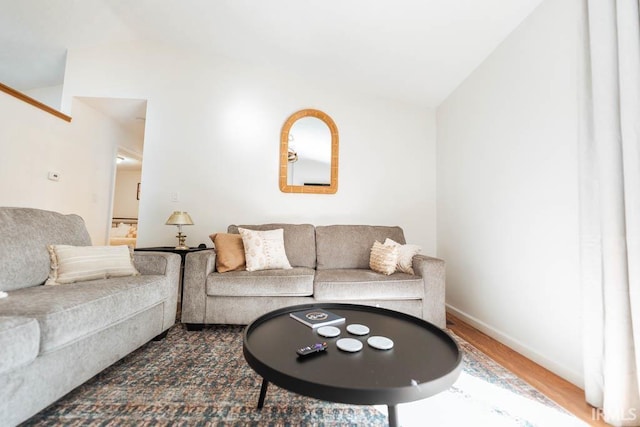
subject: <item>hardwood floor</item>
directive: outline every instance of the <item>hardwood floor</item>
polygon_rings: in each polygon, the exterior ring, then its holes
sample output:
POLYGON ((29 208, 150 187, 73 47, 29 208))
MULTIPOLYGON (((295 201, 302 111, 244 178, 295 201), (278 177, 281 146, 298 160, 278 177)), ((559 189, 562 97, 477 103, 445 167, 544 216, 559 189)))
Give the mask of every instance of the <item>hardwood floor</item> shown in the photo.
POLYGON ((452 315, 447 312, 447 327, 455 333, 521 378, 577 417, 593 426, 609 426, 604 421, 596 419, 598 415, 594 408, 587 404, 584 400, 584 394, 583 390, 558 376, 513 350, 452 315))

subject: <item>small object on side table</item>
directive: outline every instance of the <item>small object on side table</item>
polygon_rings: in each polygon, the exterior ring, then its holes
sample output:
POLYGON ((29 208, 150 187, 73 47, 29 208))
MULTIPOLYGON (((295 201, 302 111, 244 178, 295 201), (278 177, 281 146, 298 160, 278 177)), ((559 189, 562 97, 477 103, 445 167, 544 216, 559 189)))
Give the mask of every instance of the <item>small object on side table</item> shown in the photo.
POLYGON ((190 249, 185 243, 186 236, 182 232, 182 225, 194 225, 193 221, 190 216, 187 212, 178 211, 174 211, 167 220, 165 224, 168 225, 176 225, 178 228, 178 235, 176 236, 178 239, 178 246, 175 247, 175 249, 180 250, 186 250, 190 249))

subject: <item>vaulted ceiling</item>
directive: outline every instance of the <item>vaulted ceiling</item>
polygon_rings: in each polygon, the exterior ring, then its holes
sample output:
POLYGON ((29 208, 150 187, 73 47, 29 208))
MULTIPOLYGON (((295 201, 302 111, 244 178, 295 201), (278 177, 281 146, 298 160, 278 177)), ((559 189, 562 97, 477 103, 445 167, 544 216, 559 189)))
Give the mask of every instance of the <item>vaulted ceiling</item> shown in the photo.
POLYGON ((543 0, 326 0, 313 2, 304 0, 0 0, 0 80, 21 90, 60 84, 63 78, 66 50, 127 42, 161 43, 179 49, 196 49, 211 55, 222 55, 242 61, 265 64, 369 93, 428 106, 436 106, 472 72, 543 0))

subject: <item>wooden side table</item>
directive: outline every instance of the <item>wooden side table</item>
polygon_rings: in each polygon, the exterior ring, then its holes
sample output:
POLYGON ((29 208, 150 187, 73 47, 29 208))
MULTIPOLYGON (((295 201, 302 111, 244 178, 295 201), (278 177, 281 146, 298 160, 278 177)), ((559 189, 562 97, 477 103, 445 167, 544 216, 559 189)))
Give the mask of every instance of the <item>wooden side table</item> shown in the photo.
POLYGON ((187 249, 177 249, 171 246, 150 247, 142 248, 135 248, 135 251, 167 252, 179 254, 181 257, 181 266, 179 286, 179 312, 181 311, 183 298, 183 289, 184 269, 186 257, 188 253, 211 249, 213 248, 202 247, 202 244, 201 247, 190 247, 187 249))

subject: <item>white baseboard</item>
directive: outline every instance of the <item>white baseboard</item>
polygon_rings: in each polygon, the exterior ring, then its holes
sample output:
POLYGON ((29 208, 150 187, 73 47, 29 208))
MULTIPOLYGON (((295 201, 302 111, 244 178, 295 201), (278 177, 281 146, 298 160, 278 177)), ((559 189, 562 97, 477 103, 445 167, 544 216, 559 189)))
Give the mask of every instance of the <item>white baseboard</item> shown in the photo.
POLYGON ((552 372, 584 390, 584 380, 581 374, 546 357, 530 347, 502 332, 476 318, 446 303, 446 310, 461 320, 496 340, 505 345, 552 372))

